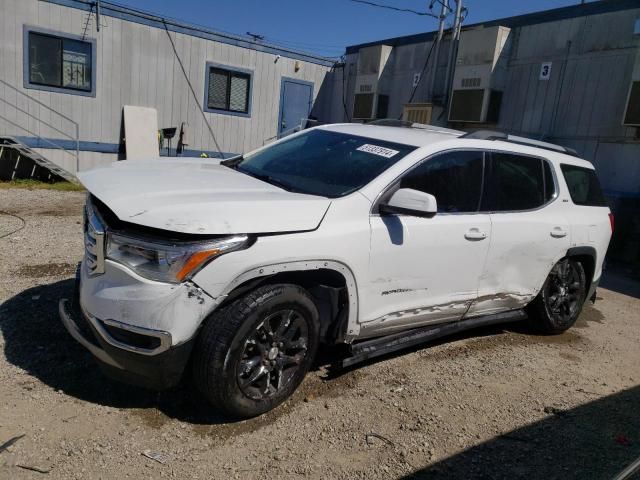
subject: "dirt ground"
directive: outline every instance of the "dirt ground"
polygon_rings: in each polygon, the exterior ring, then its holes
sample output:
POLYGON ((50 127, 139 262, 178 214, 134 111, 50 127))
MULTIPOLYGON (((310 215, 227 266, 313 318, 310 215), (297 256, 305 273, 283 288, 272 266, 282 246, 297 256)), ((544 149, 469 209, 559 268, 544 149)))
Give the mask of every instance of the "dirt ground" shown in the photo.
MULTIPOLYGON (((232 424, 209 409, 188 385, 160 394, 117 384, 103 376, 88 353, 68 336, 57 317, 57 299, 73 294, 73 271, 82 254, 81 215, 83 193, 6 189, 0 191, 0 210, 21 216, 27 225, 0 241, 0 479, 75 478, 107 479, 138 478, 268 478, 297 479, 484 478, 607 479, 640 455, 640 299, 600 288, 596 305, 587 307, 573 330, 556 337, 534 336, 518 325, 480 330, 344 371, 331 367, 332 353, 308 377, 292 399, 273 412, 252 420, 232 424), (162 453, 165 464, 143 456, 144 451, 162 453)), ((19 219, 0 213, 0 237, 23 226, 19 219)))

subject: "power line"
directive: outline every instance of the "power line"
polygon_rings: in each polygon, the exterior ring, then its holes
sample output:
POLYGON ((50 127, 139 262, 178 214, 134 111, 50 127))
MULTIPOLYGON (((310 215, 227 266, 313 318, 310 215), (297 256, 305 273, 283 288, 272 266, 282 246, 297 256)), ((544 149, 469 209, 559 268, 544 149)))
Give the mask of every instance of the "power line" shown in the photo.
POLYGON ((345 84, 345 76, 346 62, 343 62, 342 65, 342 102, 345 115, 346 118, 348 122, 351 122, 351 119, 348 113, 345 96, 346 95, 345 84))
MULTIPOLYGON (((437 41, 433 40, 424 64, 420 74, 420 77, 413 90, 409 99, 406 103, 411 103, 420 84, 423 78, 432 53, 437 41)), ((435 69, 437 69, 437 65, 434 65, 434 76, 435 74, 435 69)), ((401 115, 399 119, 403 116, 401 115)))
POLYGON ((426 16, 438 19, 441 17, 429 12, 423 12, 405 8, 401 8, 388 5, 380 4, 366 0, 349 0, 355 3, 359 3, 371 6, 390 10, 407 13, 410 13, 421 16, 426 16))
MULTIPOLYGON (((188 75, 180 57, 177 51, 174 41, 170 34, 167 24, 163 19, 162 21, 167 35, 171 44, 172 48, 180 66, 186 81, 190 89, 194 99, 196 107, 199 105, 199 100, 197 95, 189 79, 188 75)), ((224 158, 222 151, 216 139, 212 128, 203 110, 199 108, 196 109, 202 114, 204 122, 208 129, 212 139, 219 154, 220 158, 224 158)))

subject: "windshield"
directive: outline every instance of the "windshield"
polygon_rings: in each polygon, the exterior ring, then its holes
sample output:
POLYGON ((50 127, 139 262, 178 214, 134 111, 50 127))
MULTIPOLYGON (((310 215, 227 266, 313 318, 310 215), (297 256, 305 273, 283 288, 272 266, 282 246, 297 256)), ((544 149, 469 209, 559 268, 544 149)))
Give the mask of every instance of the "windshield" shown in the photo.
POLYGON ((307 132, 250 155, 237 162, 229 162, 228 166, 290 191, 328 197, 340 197, 355 191, 364 186, 381 173, 417 147, 324 130, 311 130, 307 132))

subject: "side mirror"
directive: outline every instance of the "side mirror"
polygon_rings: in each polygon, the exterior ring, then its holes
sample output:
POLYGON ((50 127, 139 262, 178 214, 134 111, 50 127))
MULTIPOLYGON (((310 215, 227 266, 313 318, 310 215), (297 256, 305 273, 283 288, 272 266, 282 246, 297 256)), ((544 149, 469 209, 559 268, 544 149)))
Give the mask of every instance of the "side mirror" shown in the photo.
POLYGON ((380 205, 379 209, 382 214, 401 214, 420 217, 433 217, 437 212, 437 203, 436 199, 433 195, 417 190, 407 188, 403 188, 396 191, 386 203, 380 205))

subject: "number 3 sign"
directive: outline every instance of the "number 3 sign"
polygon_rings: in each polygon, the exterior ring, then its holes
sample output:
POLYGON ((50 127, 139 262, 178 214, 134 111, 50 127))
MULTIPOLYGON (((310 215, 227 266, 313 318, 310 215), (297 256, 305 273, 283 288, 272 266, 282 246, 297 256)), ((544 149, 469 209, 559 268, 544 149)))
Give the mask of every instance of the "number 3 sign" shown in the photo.
POLYGON ((541 80, 549 80, 551 73, 552 62, 546 62, 541 64, 541 66, 539 78, 541 80))

